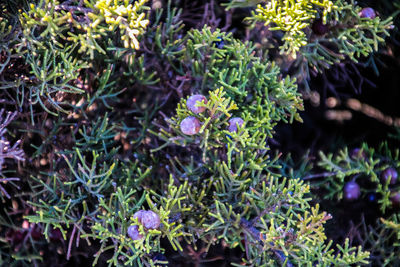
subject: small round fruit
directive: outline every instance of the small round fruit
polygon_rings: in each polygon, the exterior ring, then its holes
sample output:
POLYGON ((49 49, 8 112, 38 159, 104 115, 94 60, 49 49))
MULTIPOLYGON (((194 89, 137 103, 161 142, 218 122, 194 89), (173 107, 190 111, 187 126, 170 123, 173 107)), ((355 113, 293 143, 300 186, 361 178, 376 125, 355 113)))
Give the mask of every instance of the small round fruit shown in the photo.
POLYGON ((128 227, 127 233, 129 237, 133 240, 139 240, 143 238, 143 235, 140 234, 139 229, 137 225, 132 225, 128 227))
POLYGON ((145 228, 150 229, 158 229, 160 226, 160 218, 158 214, 152 211, 148 211, 143 215, 142 219, 142 223, 145 228))
POLYGON ((381 175, 381 178, 384 183, 391 177, 390 180, 390 184, 392 185, 396 183, 397 181, 398 175, 397 171, 393 168, 392 169, 391 167, 384 170, 381 175))
POLYGON ((207 100, 205 96, 201 95, 193 95, 189 97, 186 102, 187 108, 196 114, 203 112, 206 110, 206 107, 200 106, 197 105, 202 102, 205 104, 207 104, 207 100))
POLYGON ((181 132, 187 135, 194 135, 198 133, 201 127, 201 123, 200 122, 196 117, 190 116, 181 121, 180 126, 181 132))
POLYGON ((133 216, 133 218, 137 218, 139 223, 143 222, 142 221, 143 215, 148 211, 144 210, 140 210, 136 212, 135 212, 133 216))
POLYGON ((376 17, 376 13, 375 10, 369 7, 365 7, 367 8, 363 8, 359 13, 359 15, 361 18, 365 18, 374 19, 376 17))
POLYGON ((160 219, 158 214, 152 211, 140 210, 134 214, 133 217, 138 219, 138 223, 139 221, 145 228, 150 229, 155 229, 159 228, 160 224, 160 219))
POLYGON ((229 123, 228 130, 230 132, 237 132, 238 128, 237 129, 237 124, 239 127, 243 127, 242 126, 244 122, 243 119, 242 119, 238 117, 233 117, 235 118, 231 118, 228 122, 229 123))
POLYGON ((391 202, 394 208, 395 207, 397 208, 400 207, 400 192, 393 192, 390 197, 391 202))
POLYGON ((327 24, 323 24, 323 21, 320 19, 318 19, 314 21, 312 25, 312 31, 317 35, 322 35, 326 34, 329 30, 329 26, 327 24))
POLYGON ((353 181, 347 182, 344 187, 344 198, 349 201, 353 201, 359 198, 361 193, 360 191, 360 187, 356 182, 353 181))

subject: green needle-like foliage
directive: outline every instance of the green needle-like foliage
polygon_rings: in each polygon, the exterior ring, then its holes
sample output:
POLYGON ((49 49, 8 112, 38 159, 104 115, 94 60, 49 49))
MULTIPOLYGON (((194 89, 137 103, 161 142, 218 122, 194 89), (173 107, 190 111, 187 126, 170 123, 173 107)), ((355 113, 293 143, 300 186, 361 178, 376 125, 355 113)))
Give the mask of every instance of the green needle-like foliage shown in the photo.
MULTIPOLYGON (((226 121, 231 117, 230 112, 238 108, 232 99, 224 97, 224 88, 209 92, 208 103, 198 103, 198 106, 205 107, 205 111, 198 114, 191 113, 185 105, 185 99, 178 105, 176 117, 168 120, 169 130, 161 130, 160 137, 167 142, 155 151, 164 150, 166 145, 182 145, 194 154, 198 147, 202 152, 202 160, 198 168, 192 161, 187 164, 183 160, 171 159, 176 179, 187 198, 181 201, 191 208, 189 212, 176 212, 190 234, 186 241, 194 244, 199 238, 209 246, 215 244, 215 240, 223 240, 231 248, 240 247, 247 253, 242 263, 247 266, 278 266, 284 264, 309 264, 321 266, 328 264, 339 266, 343 264, 365 263, 370 253, 347 246, 338 248, 343 253, 336 256, 330 244, 325 244, 324 224, 332 216, 320 211, 318 205, 314 208, 310 207, 308 198, 309 186, 298 179, 287 179, 272 171, 281 167, 275 163, 277 158, 271 159, 264 138, 258 139, 263 134, 248 127, 248 118, 244 116, 244 125, 235 133, 226 132, 226 121), (187 136, 179 130, 180 121, 189 115, 196 116, 202 125, 197 135, 187 136)), ((164 191, 171 191, 171 184, 164 191)), ((157 202, 164 207, 165 203, 157 202)))
POLYGON ((392 207, 394 203, 390 200, 392 193, 398 192, 399 188, 396 182, 394 185, 390 183, 390 179, 382 180, 382 174, 388 168, 392 168, 396 170, 400 168, 399 150, 390 151, 387 143, 382 143, 377 151, 364 143, 360 150, 354 150, 350 151, 346 148, 340 151, 336 154, 329 153, 329 154, 320 153, 320 158, 317 165, 327 172, 323 182, 316 182, 312 184, 316 187, 324 188, 327 192, 324 194, 324 198, 341 200, 343 197, 343 189, 345 184, 350 181, 355 181, 361 185, 361 195, 365 196, 369 193, 376 193, 379 197, 378 201, 380 208, 383 212, 392 207))
POLYGON ((0 265, 14 266, 47 265, 48 256, 71 260, 85 250, 86 261, 101 266, 173 266, 177 256, 192 257, 199 266, 205 254, 225 250, 235 255, 228 259, 233 266, 351 266, 372 264, 397 265, 400 234, 399 218, 394 197, 400 194, 399 183, 381 177, 388 168, 400 169, 399 151, 384 144, 376 150, 366 144, 356 153, 345 148, 337 153, 321 153, 316 163, 309 152, 299 164, 269 147, 276 143, 277 125, 302 122, 303 96, 298 89, 301 82, 310 78, 310 69, 315 73, 348 59, 354 62, 377 51, 392 27, 392 17, 360 17, 361 8, 352 1, 336 0, 225 0, 227 9, 246 7, 254 26, 262 28, 259 38, 254 36, 254 28, 244 29, 236 26, 236 12, 226 11, 224 23, 208 13, 224 12, 215 0, 203 5, 206 11, 201 24, 183 2, 169 1, 164 11, 165 1, 127 0, 11 0, 0 2, 0 103, 6 105, 0 109, 0 197, 3 205, 0 211, 0 265), (343 189, 348 181, 359 182, 362 198, 375 192, 382 217, 376 224, 358 226, 360 241, 349 235, 332 236, 329 224, 334 215, 328 213, 312 194, 313 189, 320 190, 326 200, 341 201, 344 197, 343 189), (140 216, 147 213, 156 218, 157 226, 149 228, 140 216), (324 33, 314 33, 313 24, 320 21, 329 29, 324 33), (195 103, 200 111, 190 107, 190 97, 200 94, 204 101, 195 103), (189 117, 195 128, 188 131, 183 124, 189 117), (272 37, 268 47, 260 45, 266 37, 272 37))
POLYGON ((265 22, 265 25, 273 24, 270 30, 280 30, 286 32, 282 39, 285 42, 281 49, 286 52, 295 56, 302 46, 304 46, 308 43, 306 34, 304 29, 307 28, 316 17, 316 15, 320 13, 324 23, 326 23, 327 14, 337 8, 332 1, 328 0, 272 0, 265 5, 258 4, 252 18, 253 20, 265 22))
POLYGON ((95 51, 105 54, 105 42, 100 40, 118 30, 123 46, 127 48, 139 49, 139 45, 138 36, 143 33, 149 22, 146 18, 145 7, 146 0, 135 1, 133 4, 126 0, 86 0, 77 5, 75 4, 65 4, 55 0, 41 0, 36 5, 32 3, 29 10, 22 13, 21 19, 21 23, 24 29, 24 35, 38 46, 42 40, 50 39, 58 45, 62 47, 64 42, 80 44, 78 52, 88 54, 93 58, 95 51), (36 36, 32 34, 40 28, 40 34, 36 36))
POLYGON ((245 19, 254 23, 259 22, 269 26, 268 31, 279 31, 283 32, 282 40, 283 44, 280 48, 281 53, 292 58, 287 64, 295 66, 298 70, 298 76, 301 81, 310 79, 310 72, 322 72, 331 66, 348 58, 357 63, 359 58, 368 56, 373 53, 378 51, 379 45, 385 42, 385 37, 389 36, 389 30, 394 29, 392 17, 383 18, 378 15, 373 18, 361 16, 362 8, 353 0, 346 1, 340 0, 333 1, 325 0, 283 0, 261 1, 238 1, 234 0, 226 4, 227 8, 253 7, 252 16, 245 19))
POLYGON ((26 62, 31 66, 31 72, 34 76, 33 83, 29 85, 29 93, 32 105, 39 103, 46 112, 56 116, 58 115, 49 108, 68 113, 61 105, 66 104, 61 101, 65 96, 67 94, 79 94, 84 92, 84 91, 70 84, 78 78, 80 69, 88 67, 85 63, 81 63, 72 57, 71 53, 74 48, 70 47, 64 50, 55 49, 51 44, 51 46, 39 52, 41 54, 27 54, 26 62))
POLYGON ((255 55, 254 48, 251 43, 244 43, 234 38, 230 35, 217 30, 213 32, 205 26, 201 31, 197 30, 190 31, 183 42, 183 46, 175 57, 181 63, 175 67, 181 75, 185 75, 188 70, 194 82, 191 86, 203 92, 211 91, 222 86, 227 96, 234 100, 239 108, 239 112, 249 117, 249 129, 256 129, 272 137, 272 130, 278 121, 291 122, 295 120, 302 121, 297 111, 303 109, 303 104, 299 94, 296 90, 295 80, 288 77, 282 78, 278 67, 273 63, 267 62, 261 57, 255 55), (223 47, 217 47, 216 42, 224 41, 223 47))

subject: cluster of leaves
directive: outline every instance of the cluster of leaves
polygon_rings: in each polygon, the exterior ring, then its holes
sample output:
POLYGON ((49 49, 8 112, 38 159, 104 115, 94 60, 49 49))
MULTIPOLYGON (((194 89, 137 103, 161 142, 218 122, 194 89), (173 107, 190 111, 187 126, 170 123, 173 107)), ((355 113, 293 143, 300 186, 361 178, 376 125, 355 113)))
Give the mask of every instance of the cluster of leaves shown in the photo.
POLYGON ((300 56, 295 64, 298 65, 301 61, 305 59, 309 65, 315 70, 321 72, 325 69, 327 69, 332 65, 340 62, 347 58, 355 62, 362 57, 366 57, 379 50, 379 44, 384 44, 385 37, 389 36, 389 30, 393 29, 393 17, 383 18, 377 15, 373 18, 362 16, 362 8, 353 1, 347 3, 343 1, 336 1, 335 5, 336 7, 327 17, 326 26, 329 30, 324 35, 313 34, 307 44, 300 50, 300 56))
MULTIPOLYGON (((193 136, 187 136, 179 130, 179 124, 186 115, 192 114, 182 102, 177 109, 177 116, 167 121, 171 128, 162 131, 160 136, 169 143, 186 147, 193 154, 201 148, 203 156, 201 162, 198 166, 191 161, 178 158, 171 159, 175 182, 182 186, 189 182, 190 186, 183 186, 182 195, 188 195, 184 202, 190 208, 190 213, 177 213, 191 239, 186 237, 187 242, 194 243, 199 239, 211 246, 217 240, 223 240, 231 248, 239 247, 247 253, 241 264, 248 266, 264 266, 296 263, 301 264, 311 263, 324 265, 329 264, 337 265, 344 264, 365 263, 370 253, 347 246, 339 248, 344 254, 335 254, 335 250, 331 249, 332 243, 325 244, 324 223, 332 217, 324 212, 319 212, 319 207, 310 207, 308 197, 309 187, 299 179, 287 179, 272 171, 280 166, 276 164, 277 158, 271 159, 264 139, 259 139, 261 130, 252 132, 247 118, 243 116, 244 124, 236 133, 225 131, 227 122, 236 106, 230 98, 223 98, 223 88, 210 91, 207 104, 199 103, 206 108, 205 115, 198 115, 203 124, 198 134, 193 136)), ((168 191, 176 191, 177 185, 169 184, 168 191)))
POLYGON ((395 214, 386 219, 380 218, 377 222, 372 225, 367 225, 363 217, 361 222, 353 228, 351 235, 351 242, 359 244, 370 252, 370 256, 373 261, 373 264, 377 266, 395 266, 399 264, 400 260, 398 256, 400 252, 399 239, 400 241, 399 230, 399 216, 395 214))
MULTIPOLYGON (((108 261, 109 265, 119 265, 123 262, 140 265, 146 263, 155 264, 152 259, 152 253, 161 251, 160 244, 160 238, 165 237, 169 239, 173 245, 178 244, 177 238, 183 234, 179 229, 183 226, 169 221, 170 210, 180 203, 173 202, 167 210, 153 204, 141 184, 146 177, 151 173, 151 168, 142 169, 137 159, 135 162, 118 160, 116 148, 107 153, 107 147, 101 146, 93 150, 91 143, 101 143, 102 133, 112 137, 116 135, 115 128, 103 123, 103 127, 97 127, 84 134, 86 142, 78 141, 74 150, 61 152, 56 155, 52 171, 32 177, 32 189, 34 190, 29 203, 35 214, 24 217, 30 222, 39 224, 43 227, 45 236, 48 240, 53 229, 59 229, 65 240, 69 236, 68 252, 70 253, 73 242, 76 240, 78 246, 80 239, 85 239, 89 245, 97 240, 101 245, 92 264, 96 264, 100 256, 112 249, 112 256, 108 261), (133 217, 134 213, 146 206, 146 198, 148 207, 159 215, 162 225, 160 229, 144 231, 143 226, 133 217), (133 240, 127 236, 127 230, 130 225, 140 225, 141 234, 146 238, 138 240, 133 240)), ((113 144, 107 141, 108 146, 113 144)), ((94 121, 93 126, 98 123, 94 121)))
POLYGON ((268 28, 271 30, 280 30, 285 32, 285 34, 282 38, 284 45, 280 48, 284 51, 295 56, 302 46, 308 45, 308 39, 304 29, 310 26, 311 22, 316 19, 317 15, 321 15, 324 25, 327 21, 327 15, 335 9, 337 8, 331 0, 307 0, 293 1, 289 0, 281 1, 273 0, 264 5, 259 4, 253 14, 252 19, 256 21, 261 21, 266 25, 273 23, 273 27, 268 28))
MULTIPOLYGON (((108 46, 126 47, 130 49, 139 49, 139 39, 149 22, 146 11, 145 1, 137 1, 132 4, 128 1, 69 1, 61 3, 54 0, 41 0, 25 6, 26 11, 19 10, 10 20, 5 15, 1 22, 1 44, 0 48, 6 60, 2 61, 1 70, 13 72, 12 67, 18 60, 23 59, 26 66, 5 79, 0 88, 5 89, 16 88, 15 93, 19 108, 27 105, 31 112, 31 122, 34 123, 34 105, 39 104, 48 113, 56 115, 60 112, 69 113, 66 109, 72 94, 81 94, 85 92, 82 86, 82 70, 89 68, 87 57, 94 58, 97 53, 105 54, 108 46), (114 37, 117 30, 119 30, 119 39, 114 37), (14 21, 16 16, 19 21, 14 21)), ((12 14, 8 7, 3 7, 5 14, 12 14)))
POLYGON ((373 17, 365 17, 362 13, 362 8, 353 1, 305 0, 293 1, 289 0, 279 1, 274 0, 267 3, 263 1, 238 1, 234 0, 226 4, 227 8, 254 7, 258 4, 256 9, 252 12, 252 16, 246 18, 254 26, 257 21, 269 26, 268 31, 281 31, 285 34, 281 37, 283 44, 280 48, 282 54, 290 55, 292 59, 285 64, 296 69, 298 80, 307 82, 310 78, 310 73, 322 72, 347 58, 357 63, 359 58, 368 56, 377 51, 380 44, 385 42, 385 37, 389 36, 389 30, 393 29, 393 17, 382 18, 377 14, 373 17))
MULTIPOLYGON (((24 0, 10 0, 16 3, 15 7, 0 3, 1 11, 8 15, 0 18, 0 79, 0 96, 7 106, 19 111, 18 123, 19 133, 12 136, 23 141, 12 146, 4 139, 5 128, 18 114, 0 112, 0 145, 9 147, 0 151, 0 168, 3 154, 13 152, 12 159, 23 160, 22 144, 27 153, 23 168, 23 182, 30 193, 16 196, 0 215, 0 251, 0 265, 14 260, 16 264, 45 259, 52 247, 57 231, 61 234, 57 242, 62 243, 67 259, 71 259, 77 250, 88 247, 94 264, 145 266, 160 266, 168 263, 160 255, 168 250, 167 245, 177 252, 204 243, 207 251, 214 245, 221 244, 226 247, 242 250, 242 258, 232 263, 238 266, 347 265, 368 263, 369 253, 346 242, 342 246, 327 240, 324 224, 332 217, 311 202, 310 186, 294 175, 280 175, 278 170, 286 167, 270 150, 267 141, 274 137, 276 124, 302 121, 299 112, 303 110, 303 101, 295 79, 281 75, 280 68, 250 42, 242 41, 219 29, 206 26, 185 31, 180 17, 181 11, 169 7, 166 11, 148 9, 145 5, 146 1, 110 0, 61 1, 51 0, 36 1, 29 5, 24 0), (133 214, 142 209, 151 210, 159 217, 161 223, 158 229, 146 229, 133 214), (187 108, 187 96, 203 93, 208 101, 198 104, 205 110, 197 114, 187 108), (181 130, 180 124, 189 116, 196 118, 201 125, 197 134, 189 136, 181 130), (228 131, 229 122, 234 116, 243 120, 237 131, 228 131), (133 240, 128 234, 129 226, 137 226, 141 239, 133 240), (155 116, 159 109, 165 120, 155 116)), ((323 16, 328 24, 347 12, 348 6, 338 13, 340 0, 334 5, 329 1, 300 1, 298 6, 294 1, 287 1, 284 9, 277 8, 283 1, 271 1, 275 6, 259 6, 258 12, 273 15, 269 20, 290 33, 293 39, 308 35, 307 29, 312 21, 323 16), (289 28, 280 17, 285 11, 294 22, 289 28)), ((377 176, 388 165, 398 162, 398 152, 393 156, 385 152, 390 159, 380 163, 371 158, 364 164, 354 159, 339 169, 328 180, 333 196, 340 196, 339 188, 357 169, 361 175, 375 173, 374 184, 377 176)), ((362 44, 372 47, 390 23, 379 19, 367 20, 357 17, 369 27, 361 29, 363 39, 362 44)), ((343 47, 357 47, 360 32, 348 31, 343 47)), ((388 228, 398 229, 398 217, 384 220, 388 228)), ((298 41, 300 55, 314 39, 308 39, 308 45, 298 41)), ((320 167, 325 169, 334 158, 326 156, 320 167)), ((356 49, 345 49, 339 53, 358 56, 356 49)), ((396 187, 383 183, 380 193, 396 187)), ((387 194, 381 204, 384 209, 389 207, 387 194)), ((1 172, 8 183, 12 181, 8 172, 1 172)), ((330 65, 328 58, 317 59, 330 65)), ((0 186, 3 195, 11 196, 0 186)))
POLYGON ((383 178, 384 171, 391 167, 398 172, 400 167, 399 150, 391 151, 386 143, 382 143, 377 151, 364 143, 360 149, 355 149, 350 151, 346 148, 339 151, 335 155, 331 153, 327 154, 320 152, 320 159, 317 164, 322 170, 326 171, 323 182, 316 182, 312 184, 316 187, 325 189, 324 199, 343 199, 343 189, 346 183, 350 181, 355 181, 361 186, 361 195, 366 198, 372 194, 376 197, 382 211, 384 212, 389 208, 393 207, 393 202, 390 198, 400 190, 397 177, 383 178))
POLYGON ((213 90, 222 86, 228 97, 235 101, 238 108, 238 112, 249 118, 248 128, 262 132, 271 137, 276 123, 280 121, 288 122, 301 121, 298 111, 303 109, 303 103, 294 80, 289 77, 281 78, 279 67, 272 62, 267 62, 262 55, 255 55, 255 47, 250 43, 241 41, 219 30, 212 31, 207 26, 200 30, 191 30, 184 39, 181 49, 174 55, 174 59, 178 61, 178 66, 175 67, 180 75, 188 75, 191 79, 190 86, 204 93, 213 90))
POLYGON ((79 49, 78 52, 88 54, 93 58, 95 51, 105 54, 105 45, 109 44, 108 42, 113 40, 111 36, 117 29, 119 32, 120 40, 126 48, 130 48, 139 49, 139 45, 138 36, 143 33, 149 22, 146 18, 145 6, 146 0, 135 1, 133 4, 126 0, 122 1, 102 0, 78 1, 80 2, 67 1, 67 3, 60 3, 56 0, 41 0, 36 5, 31 2, 29 11, 21 13, 21 22, 25 36, 30 36, 34 45, 39 47, 44 45, 46 40, 50 40, 58 46, 63 47, 65 42, 78 44, 79 49), (97 41, 102 38, 101 44, 97 41))

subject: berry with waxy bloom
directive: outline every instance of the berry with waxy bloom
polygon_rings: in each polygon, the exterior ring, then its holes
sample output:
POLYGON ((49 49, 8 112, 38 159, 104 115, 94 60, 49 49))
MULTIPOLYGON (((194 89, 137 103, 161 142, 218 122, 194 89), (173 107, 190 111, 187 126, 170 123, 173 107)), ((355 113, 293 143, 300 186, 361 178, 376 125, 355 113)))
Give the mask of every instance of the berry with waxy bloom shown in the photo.
POLYGON ((318 19, 314 21, 312 25, 312 31, 317 35, 322 35, 326 34, 329 30, 329 26, 328 25, 323 23, 322 19, 318 19))
POLYGON ((196 117, 190 116, 181 121, 180 125, 180 129, 182 132, 183 133, 187 135, 194 135, 198 133, 201 127, 201 123, 200 122, 196 117))
POLYGON ((138 219, 138 222, 142 224, 146 229, 155 229, 159 228, 160 224, 160 218, 158 214, 152 211, 140 210, 134 214, 133 217, 138 219))
POLYGON ((128 227, 127 233, 129 237, 133 240, 139 240, 143 238, 143 234, 142 236, 139 231, 139 227, 136 225, 132 225, 128 227))
POLYGON ((228 130, 230 132, 237 132, 238 130, 237 126, 242 127, 243 123, 244 123, 243 119, 242 119, 238 117, 234 117, 232 118, 227 122, 229 123, 228 130))
POLYGON ((367 8, 363 8, 359 13, 359 15, 361 18, 365 18, 374 19, 376 17, 376 13, 375 10, 369 7, 365 7, 367 8))
POLYGON ((206 110, 206 107, 200 106, 197 105, 202 102, 205 104, 207 104, 207 100, 205 96, 201 95, 193 95, 189 97, 186 102, 187 108, 191 111, 196 114, 203 112, 206 110))
POLYGON ((381 178, 384 183, 391 177, 390 180, 390 184, 394 185, 397 181, 398 175, 397 171, 393 168, 392 169, 391 167, 384 170, 381 175, 381 178))
POLYGON ((353 201, 359 198, 361 193, 360 188, 360 187, 356 182, 353 181, 347 182, 344 187, 344 198, 349 201, 353 201))

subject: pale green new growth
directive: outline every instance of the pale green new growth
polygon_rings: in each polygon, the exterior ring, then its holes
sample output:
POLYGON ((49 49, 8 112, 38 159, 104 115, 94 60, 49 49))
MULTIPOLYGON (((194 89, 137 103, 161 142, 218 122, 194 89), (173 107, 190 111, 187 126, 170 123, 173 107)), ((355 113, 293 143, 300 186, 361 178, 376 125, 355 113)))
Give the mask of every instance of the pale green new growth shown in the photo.
MULTIPOLYGON (((104 44, 99 43, 101 39, 114 34, 117 29, 124 47, 128 48, 139 49, 139 43, 138 38, 145 30, 149 22, 144 11, 146 9, 145 4, 148 0, 140 0, 130 4, 128 0, 87 0, 83 1, 83 5, 67 4, 63 4, 56 0, 41 0, 37 5, 31 4, 29 10, 21 14, 21 23, 24 29, 25 36, 30 36, 35 28, 41 28, 41 35, 31 37, 41 39, 46 37, 49 38, 59 46, 63 46, 63 40, 72 43, 79 43, 79 53, 88 53, 92 59, 95 51, 106 54, 106 50, 104 44)), ((40 42, 34 41, 35 45, 41 46, 40 42)))

